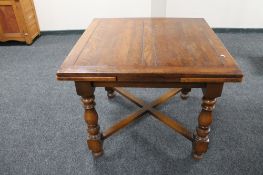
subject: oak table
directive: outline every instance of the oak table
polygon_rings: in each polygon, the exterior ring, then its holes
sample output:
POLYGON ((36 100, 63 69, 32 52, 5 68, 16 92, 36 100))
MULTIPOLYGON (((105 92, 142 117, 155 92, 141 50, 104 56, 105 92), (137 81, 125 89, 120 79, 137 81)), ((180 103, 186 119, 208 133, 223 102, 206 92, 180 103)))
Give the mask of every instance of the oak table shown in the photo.
POLYGON ((112 19, 95 19, 81 37, 78 41, 61 66, 57 73, 57 79, 65 81, 74 81, 77 93, 81 98, 85 110, 84 114, 84 118, 87 124, 88 137, 87 144, 94 156, 100 156, 103 152, 103 141, 120 129, 149 112, 154 117, 184 136, 192 142, 192 154, 194 159, 201 159, 203 154, 208 150, 210 126, 212 122, 212 110, 215 108, 216 98, 221 96, 224 83, 231 82, 241 82, 243 77, 242 73, 234 59, 230 54, 204 19, 190 18, 130 18, 126 19, 118 18, 112 19), (109 98, 113 98, 116 91, 140 107, 140 109, 120 121, 112 127, 101 133, 98 123, 98 115, 95 109, 94 92, 96 87, 105 87, 109 98), (193 134, 179 122, 172 119, 163 113, 154 108, 167 101, 176 94, 180 92, 182 99, 186 99, 192 88, 201 88, 203 93, 201 109, 198 119, 198 124, 195 132, 193 134), (147 104, 121 87, 130 87, 173 88, 151 103, 147 104))

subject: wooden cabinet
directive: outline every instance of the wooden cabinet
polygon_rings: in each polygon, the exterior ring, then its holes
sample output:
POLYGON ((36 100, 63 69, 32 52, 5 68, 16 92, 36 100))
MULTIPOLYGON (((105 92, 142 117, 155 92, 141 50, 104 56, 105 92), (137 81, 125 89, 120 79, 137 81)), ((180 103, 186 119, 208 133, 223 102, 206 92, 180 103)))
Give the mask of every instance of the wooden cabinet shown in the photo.
POLYGON ((40 34, 40 31, 34 5, 33 0, 0 0, 0 40, 1 42, 11 40, 23 41, 27 43, 27 44, 31 44, 33 40, 36 36, 40 34))

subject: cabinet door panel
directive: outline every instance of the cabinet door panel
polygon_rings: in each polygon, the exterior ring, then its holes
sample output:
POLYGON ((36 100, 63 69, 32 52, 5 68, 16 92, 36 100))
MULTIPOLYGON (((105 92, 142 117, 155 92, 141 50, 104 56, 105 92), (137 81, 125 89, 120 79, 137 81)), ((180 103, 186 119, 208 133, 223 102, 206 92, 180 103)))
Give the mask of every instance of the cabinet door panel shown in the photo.
POLYGON ((16 16, 12 5, 0 5, 0 24, 3 32, 6 33, 19 33, 20 31, 16 18, 16 16))
POLYGON ((0 42, 3 42, 11 40, 24 41, 28 44, 31 44, 33 40, 40 32, 33 1, 31 0, 0 0, 0 42))

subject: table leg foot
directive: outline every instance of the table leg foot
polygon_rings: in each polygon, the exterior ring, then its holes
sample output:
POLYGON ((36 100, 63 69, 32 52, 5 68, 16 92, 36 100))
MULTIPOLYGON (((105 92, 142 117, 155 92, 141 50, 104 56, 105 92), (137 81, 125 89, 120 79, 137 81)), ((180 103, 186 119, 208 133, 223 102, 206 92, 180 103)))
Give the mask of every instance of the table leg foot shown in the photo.
POLYGON ((96 135, 92 135, 91 132, 93 132, 88 129, 89 134, 88 138, 87 143, 89 149, 93 155, 93 156, 98 157, 98 156, 103 154, 103 142, 101 138, 101 133, 99 133, 96 135))
POLYGON ((106 92, 107 90, 107 95, 109 99, 110 99, 114 98, 116 94, 115 93, 114 89, 110 87, 105 87, 106 92))
POLYGON ((192 154, 192 158, 195 160, 201 160, 203 157, 202 153, 201 155, 200 155, 193 153, 192 154))
POLYGON ((181 91, 181 96, 180 94, 181 99, 185 100, 189 97, 189 93, 191 90, 191 88, 183 88, 181 91))
POLYGON ((98 153, 92 153, 93 157, 96 158, 100 157, 105 153, 102 151, 98 153))

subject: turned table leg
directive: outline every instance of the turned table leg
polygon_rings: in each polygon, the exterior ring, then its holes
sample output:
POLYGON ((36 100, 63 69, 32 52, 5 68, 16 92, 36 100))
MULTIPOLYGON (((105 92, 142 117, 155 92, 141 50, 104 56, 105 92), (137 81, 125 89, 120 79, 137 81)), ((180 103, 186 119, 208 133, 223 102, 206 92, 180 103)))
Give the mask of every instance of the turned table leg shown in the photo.
POLYGON ((101 139, 102 134, 100 132, 100 128, 98 124, 98 115, 95 109, 95 98, 94 93, 95 89, 90 83, 86 82, 75 82, 77 93, 77 94, 81 96, 82 98, 81 100, 85 111, 84 114, 84 119, 87 124, 88 129, 87 130, 88 134, 88 138, 87 141, 88 147, 95 157, 97 157, 103 154, 102 141, 102 137, 101 139))
POLYGON ((115 96, 115 92, 113 88, 111 87, 105 87, 105 89, 107 92, 108 99, 109 98, 114 98, 115 96))
POLYGON ((191 90, 191 88, 182 88, 180 98, 181 96, 181 99, 185 100, 189 97, 189 93, 191 90))
POLYGON ((199 115, 198 120, 198 125, 196 129, 196 133, 194 133, 193 140, 193 158, 196 159, 202 159, 203 154, 208 150, 209 139, 208 135, 210 131, 210 126, 212 122, 212 110, 214 109, 216 101, 216 98, 221 96, 222 91, 223 87, 223 84, 208 84, 206 88, 202 90, 204 95, 203 97, 202 110, 199 115))

